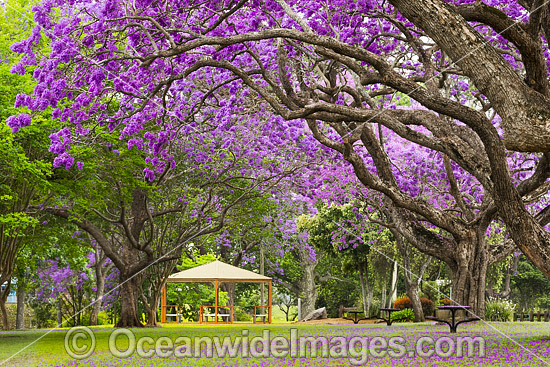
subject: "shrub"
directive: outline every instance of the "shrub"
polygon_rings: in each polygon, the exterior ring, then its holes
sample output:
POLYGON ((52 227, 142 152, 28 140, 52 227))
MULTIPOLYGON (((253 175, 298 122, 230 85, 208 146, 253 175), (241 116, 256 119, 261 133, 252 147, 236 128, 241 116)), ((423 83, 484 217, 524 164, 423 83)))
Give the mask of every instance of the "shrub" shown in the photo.
POLYGON ((400 311, 394 312, 391 314, 391 318, 392 322, 413 322, 415 318, 415 316, 413 310, 408 308, 405 308, 400 311))
POLYGON ((434 314, 435 306, 434 302, 428 298, 422 297, 420 300, 422 307, 423 312, 425 316, 431 316, 434 314))
MULTIPOLYGON (((435 305, 433 301, 425 297, 421 297, 420 300, 422 308, 424 315, 433 315, 435 309, 435 305)), ((407 295, 398 299, 394 303, 394 307, 401 310, 406 309, 411 309, 413 308, 411 300, 407 295)))
MULTIPOLYGON (((16 305, 14 304, 6 304, 6 309, 8 316, 8 318, 10 329, 15 329, 16 317, 16 305)), ((0 328, 3 328, 3 326, 1 318, 0 319, 0 328)))
POLYGON ((57 326, 56 307, 48 301, 44 302, 36 300, 31 303, 32 310, 35 316, 36 328, 49 328, 57 326))
POLYGON ((106 311, 100 311, 98 315, 98 325, 106 325, 110 324, 110 320, 109 316, 106 311))
POLYGON ((238 307, 236 308, 235 309, 235 315, 236 321, 244 321, 249 322, 253 321, 253 320, 252 316, 242 309, 238 307))
POLYGON ((491 321, 501 321, 503 322, 512 321, 515 305, 511 302, 506 300, 490 299, 485 306, 485 316, 486 320, 491 321))
POLYGON ((393 307, 401 310, 406 309, 412 309, 412 304, 410 298, 407 296, 405 296, 400 298, 395 301, 393 307))
POLYGON ((452 301, 448 298, 443 298, 445 299, 441 299, 440 302, 441 305, 445 305, 445 306, 453 304, 452 303, 452 301))
POLYGON ((434 281, 423 281, 421 291, 424 294, 420 296, 422 297, 423 296, 430 299, 436 299, 438 296, 438 286, 436 282, 434 281))

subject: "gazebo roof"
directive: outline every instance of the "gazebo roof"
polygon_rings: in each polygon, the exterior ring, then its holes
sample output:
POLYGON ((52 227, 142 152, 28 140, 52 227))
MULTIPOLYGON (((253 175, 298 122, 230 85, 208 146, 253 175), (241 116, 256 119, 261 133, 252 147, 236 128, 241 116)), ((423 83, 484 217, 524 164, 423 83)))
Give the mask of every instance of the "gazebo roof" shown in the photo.
POLYGON ((217 260, 206 264, 202 265, 180 272, 173 274, 168 277, 168 282, 208 282, 217 280, 220 281, 245 282, 266 282, 272 280, 269 277, 250 271, 233 266, 217 260))

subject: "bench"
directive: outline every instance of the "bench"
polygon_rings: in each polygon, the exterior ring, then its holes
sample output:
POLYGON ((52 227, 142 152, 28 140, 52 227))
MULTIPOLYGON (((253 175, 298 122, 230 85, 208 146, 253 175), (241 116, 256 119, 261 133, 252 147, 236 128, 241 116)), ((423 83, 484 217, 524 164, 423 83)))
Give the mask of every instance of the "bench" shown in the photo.
POLYGON ((165 306, 167 311, 169 308, 173 308, 175 311, 175 313, 166 313, 166 318, 171 317, 175 317, 175 321, 176 323, 180 323, 182 318, 183 318, 183 314, 180 311, 180 306, 178 305, 169 305, 165 306))
POLYGON ((345 314, 345 313, 358 311, 359 310, 355 307, 345 307, 342 305, 340 305, 339 310, 339 318, 343 318, 345 314))
POLYGON ((230 308, 218 307, 218 314, 215 313, 216 306, 201 306, 199 312, 199 318, 200 322, 209 322, 209 318, 214 318, 213 322, 217 322, 216 316, 222 318, 222 322, 233 322, 232 311, 231 313, 232 307, 231 305, 230 308), (210 311, 214 309, 214 312, 210 311))
POLYGON ((253 323, 255 323, 257 322, 257 318, 261 318, 263 323, 266 323, 269 315, 264 312, 266 311, 264 311, 261 313, 256 313, 258 312, 257 309, 264 309, 268 307, 266 306, 254 306, 253 323))
POLYGON ((266 323, 266 320, 268 316, 267 314, 256 314, 253 321, 254 321, 255 324, 257 320, 257 318, 262 318, 262 322, 265 323, 266 323))
MULTIPOLYGON (((217 316, 223 318, 221 319, 225 322, 229 322, 229 320, 231 316, 231 314, 227 313, 218 313, 217 316)), ((205 322, 209 322, 208 318, 210 317, 215 318, 216 316, 216 314, 212 313, 207 313, 209 314, 203 314, 203 315, 205 322)))
POLYGON ((180 323, 181 320, 183 316, 182 314, 174 313, 170 313, 168 314, 167 312, 166 317, 175 317, 176 319, 176 321, 174 322, 180 323))

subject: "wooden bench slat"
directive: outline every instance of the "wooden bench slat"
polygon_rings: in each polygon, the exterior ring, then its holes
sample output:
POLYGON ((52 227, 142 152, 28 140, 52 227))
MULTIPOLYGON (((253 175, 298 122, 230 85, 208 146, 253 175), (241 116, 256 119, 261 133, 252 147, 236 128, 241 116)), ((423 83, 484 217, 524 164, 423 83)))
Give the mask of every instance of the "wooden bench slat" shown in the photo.
MULTIPOLYGON (((214 314, 203 314, 203 316, 211 317, 215 317, 216 315, 217 314, 214 314)), ((217 315, 218 316, 230 316, 230 314, 218 314, 217 315)))

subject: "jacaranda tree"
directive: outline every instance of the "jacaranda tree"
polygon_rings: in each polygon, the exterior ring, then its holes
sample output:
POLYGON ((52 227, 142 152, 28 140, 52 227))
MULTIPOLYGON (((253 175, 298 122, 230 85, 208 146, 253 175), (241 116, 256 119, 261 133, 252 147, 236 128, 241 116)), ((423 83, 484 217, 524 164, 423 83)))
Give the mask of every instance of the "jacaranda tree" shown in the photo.
MULTIPOLYGON (((23 74, 27 65, 38 65, 33 75, 39 83, 32 96, 21 95, 16 103, 37 111, 52 107, 54 116, 64 122, 72 140, 95 136, 93 126, 119 132, 123 140, 163 147, 165 142, 152 126, 197 137, 192 128, 209 126, 219 130, 231 125, 236 116, 247 116, 247 127, 258 134, 258 148, 271 149, 286 141, 299 145, 305 158, 316 155, 316 141, 340 153, 339 160, 350 163, 363 186, 384 195, 388 219, 409 241, 433 256, 455 262, 456 302, 473 303, 476 311, 482 310, 478 290, 471 284, 472 264, 485 268, 489 262, 484 238, 491 222, 500 217, 512 240, 540 270, 550 277, 550 235, 544 228, 550 217, 550 210, 540 198, 546 191, 549 171, 547 112, 549 99, 546 30, 547 4, 531 1, 446 2, 442 0, 402 1, 297 1, 275 0, 141 2, 44 0, 35 10, 36 27, 31 37, 12 48, 25 56, 13 70, 23 74), (426 156, 439 159, 439 168, 420 177, 441 172, 449 195, 443 197, 429 186, 434 182, 400 180, 403 166, 417 165, 415 158, 392 155, 391 145, 400 139, 426 156), (45 36, 52 44, 51 54, 39 59, 34 50, 45 36), (406 95, 412 102, 405 108, 396 108, 396 101, 406 95), (454 244, 449 244, 439 233, 448 234, 454 244), (304 122, 311 133, 303 135, 304 122), (451 258, 445 249, 454 248, 451 258), (540 152, 521 154, 509 151, 540 152)), ((153 179, 174 161, 174 154, 162 155, 163 149, 149 149, 150 163, 146 176, 153 179)), ((56 144, 57 165, 72 163, 76 153, 69 144, 56 144)), ((10 117, 7 124, 16 130, 30 123, 28 114, 10 117)), ((252 150, 246 153, 255 161, 264 156, 252 150)), ((219 136, 221 145, 231 137, 219 136)), ((482 274, 475 284, 485 281, 482 274)))

